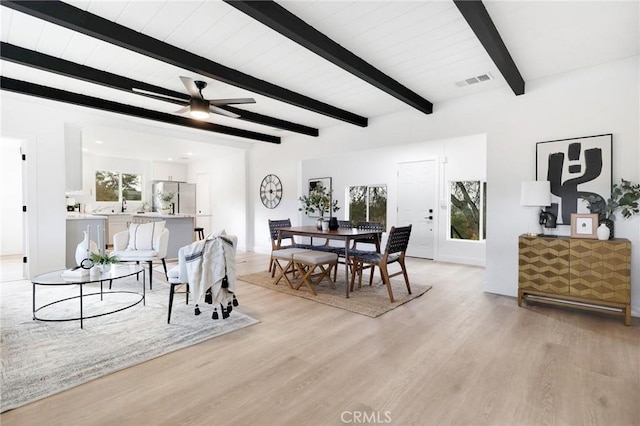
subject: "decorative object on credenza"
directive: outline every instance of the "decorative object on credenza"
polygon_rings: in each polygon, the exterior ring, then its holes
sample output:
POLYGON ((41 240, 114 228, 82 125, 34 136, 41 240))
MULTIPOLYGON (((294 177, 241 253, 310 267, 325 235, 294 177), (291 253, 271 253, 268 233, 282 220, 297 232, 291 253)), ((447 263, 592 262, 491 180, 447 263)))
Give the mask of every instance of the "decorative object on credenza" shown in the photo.
POLYGON ((551 188, 551 206, 545 210, 557 216, 557 225, 570 225, 572 213, 590 213, 584 198, 588 196, 598 197, 604 200, 610 196, 612 177, 612 134, 599 135, 543 142, 536 143, 536 180, 549 180, 551 188))
POLYGON ((598 216, 597 214, 587 214, 573 213, 571 216, 571 238, 582 238, 595 239, 597 238, 598 216))
POLYGON ((533 236, 541 235, 541 221, 539 218, 539 213, 542 207, 550 205, 551 200, 550 185, 548 181, 529 181, 521 183, 521 198, 520 205, 527 207, 531 207, 536 213, 531 215, 529 226, 528 235, 533 236))
POLYGON ((309 217, 318 217, 316 224, 318 229, 322 229, 322 224, 325 213, 331 214, 339 210, 338 201, 332 199, 331 178, 309 179, 309 190, 308 195, 304 195, 298 198, 302 205, 298 210, 303 212, 309 217))
POLYGON ((329 230, 337 230, 339 227, 339 225, 337 217, 333 216, 332 216, 329 221, 329 230))
POLYGON ((599 227, 597 229, 597 234, 598 240, 606 240, 610 239, 610 228, 604 223, 600 223, 599 227))
POLYGON ((612 185, 611 196, 605 200, 599 197, 589 196, 583 197, 588 204, 589 212, 598 214, 600 223, 604 223, 609 229, 609 239, 614 238, 614 222, 616 219, 616 213, 618 209, 624 218, 628 218, 635 214, 640 213, 639 203, 640 197, 640 184, 634 184, 622 178, 621 183, 612 185))

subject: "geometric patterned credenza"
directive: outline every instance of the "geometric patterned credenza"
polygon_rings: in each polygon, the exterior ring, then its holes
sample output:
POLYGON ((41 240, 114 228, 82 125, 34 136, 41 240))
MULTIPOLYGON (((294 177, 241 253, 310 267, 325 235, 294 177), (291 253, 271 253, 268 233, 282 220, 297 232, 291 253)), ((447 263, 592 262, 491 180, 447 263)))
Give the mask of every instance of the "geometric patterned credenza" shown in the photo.
POLYGON ((598 240, 592 239, 575 239, 567 237, 555 237, 551 238, 522 235, 519 239, 519 274, 518 305, 522 306, 522 300, 566 306, 619 315, 623 315, 625 325, 630 325, 631 317, 630 309, 631 303, 631 242, 626 239, 598 240))

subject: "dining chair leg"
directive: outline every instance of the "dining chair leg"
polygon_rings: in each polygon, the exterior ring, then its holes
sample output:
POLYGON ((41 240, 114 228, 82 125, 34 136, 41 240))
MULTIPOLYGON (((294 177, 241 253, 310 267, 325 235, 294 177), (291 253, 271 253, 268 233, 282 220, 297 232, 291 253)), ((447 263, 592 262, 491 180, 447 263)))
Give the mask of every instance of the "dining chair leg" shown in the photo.
POLYGON ((390 282, 390 278, 388 272, 386 264, 382 264, 384 265, 378 265, 381 271, 381 273, 383 277, 383 281, 385 284, 387 288, 390 299, 390 300, 393 304, 394 300, 394 299, 392 290, 390 282))
POLYGON ((408 276, 405 264, 404 259, 400 259, 398 263, 400 264, 401 268, 405 281, 406 286, 407 288, 408 294, 411 294, 411 290, 408 276))

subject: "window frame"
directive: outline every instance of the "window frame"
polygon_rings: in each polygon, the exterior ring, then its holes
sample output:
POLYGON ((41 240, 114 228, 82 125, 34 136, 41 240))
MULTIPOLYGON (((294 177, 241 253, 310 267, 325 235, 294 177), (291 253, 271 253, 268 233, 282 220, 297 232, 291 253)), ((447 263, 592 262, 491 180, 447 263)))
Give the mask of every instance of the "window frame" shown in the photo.
POLYGON ((99 170, 95 170, 94 179, 95 203, 122 203, 123 199, 126 199, 126 201, 131 201, 142 202, 144 199, 144 193, 145 189, 143 183, 143 175, 140 173, 129 172, 125 172, 110 170, 101 169, 99 170), (97 177, 98 173, 108 173, 118 176, 118 185, 117 190, 118 200, 98 200, 98 190, 97 192, 98 182, 97 177), (139 177, 140 193, 140 199, 132 199, 124 198, 123 193, 123 175, 130 175, 139 177))
POLYGON ((453 179, 448 181, 447 204, 447 224, 446 237, 447 241, 463 242, 470 243, 486 243, 486 194, 487 184, 486 179, 453 179), (452 205, 451 201, 452 191, 452 184, 456 182, 478 182, 480 191, 479 199, 480 203, 478 207, 479 214, 478 227, 478 240, 473 239, 453 238, 452 235, 452 205))

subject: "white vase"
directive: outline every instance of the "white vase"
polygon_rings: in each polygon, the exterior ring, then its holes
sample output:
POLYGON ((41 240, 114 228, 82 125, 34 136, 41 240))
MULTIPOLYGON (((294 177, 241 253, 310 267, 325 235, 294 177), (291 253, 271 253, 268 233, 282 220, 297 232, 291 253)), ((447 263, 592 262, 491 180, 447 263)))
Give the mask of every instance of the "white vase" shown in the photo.
POLYGON ((327 231, 329 228, 329 221, 325 220, 323 220, 321 226, 323 231, 327 231))
POLYGON ((88 235, 87 231, 83 231, 84 237, 82 241, 77 245, 75 253, 75 259, 78 266, 81 266, 81 263, 83 260, 88 258, 90 253, 98 253, 98 247, 96 243, 92 241, 90 241, 88 246, 88 235))
POLYGON ((99 265, 100 269, 100 272, 103 273, 110 272, 111 270, 111 264, 101 264, 99 265))
POLYGON ((608 227, 603 223, 597 228, 597 236, 599 240, 607 240, 609 239, 610 231, 608 227))

